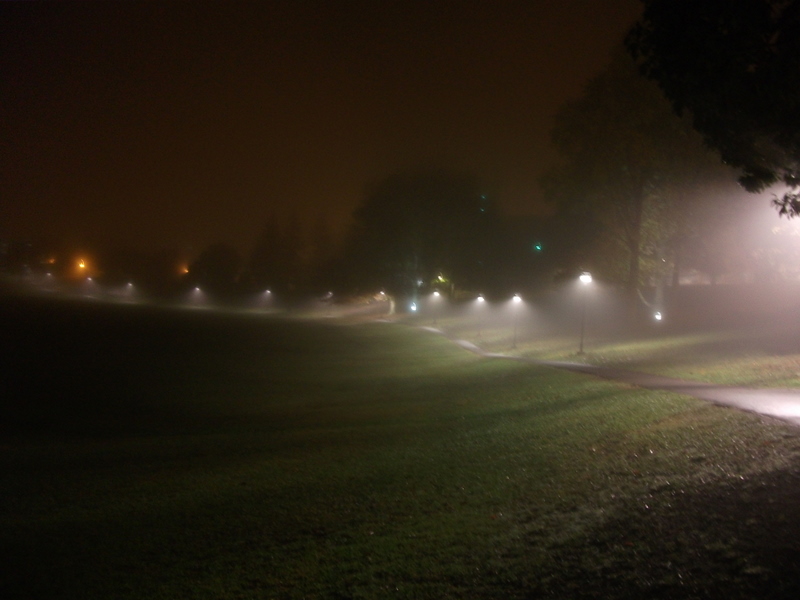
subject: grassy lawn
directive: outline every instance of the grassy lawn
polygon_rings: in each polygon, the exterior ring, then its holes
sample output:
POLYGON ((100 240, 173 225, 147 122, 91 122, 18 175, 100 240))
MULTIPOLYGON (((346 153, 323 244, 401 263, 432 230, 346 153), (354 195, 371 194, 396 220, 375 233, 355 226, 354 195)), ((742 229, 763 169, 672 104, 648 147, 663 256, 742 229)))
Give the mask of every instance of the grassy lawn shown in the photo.
POLYGON ((519 328, 516 344, 512 343, 512 331, 508 323, 483 328, 479 335, 470 319, 459 316, 438 321, 443 330, 452 337, 467 339, 490 351, 546 360, 566 360, 646 372, 704 382, 755 387, 800 387, 800 326, 783 315, 757 325, 745 324, 734 326, 698 328, 692 331, 677 331, 668 325, 648 327, 634 334, 629 332, 596 334, 590 332, 586 337, 585 354, 577 356, 579 337, 577 331, 539 331, 535 327, 519 328))
POLYGON ((476 357, 439 336, 393 324, 348 325, 197 311, 7 300, 2 304, 4 377, 0 421, 0 538, 4 559, 1 598, 594 598, 795 597, 800 588, 795 469, 800 451, 800 432, 784 424, 670 394, 646 391, 545 368, 476 357), (765 511, 760 499, 782 499, 786 500, 765 511))

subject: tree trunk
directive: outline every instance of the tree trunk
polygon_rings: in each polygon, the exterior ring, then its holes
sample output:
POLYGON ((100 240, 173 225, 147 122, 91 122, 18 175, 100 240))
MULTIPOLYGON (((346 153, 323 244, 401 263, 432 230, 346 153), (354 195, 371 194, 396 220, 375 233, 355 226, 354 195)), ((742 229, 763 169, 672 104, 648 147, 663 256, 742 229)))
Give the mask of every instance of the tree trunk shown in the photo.
POLYGON ((639 284, 640 272, 641 236, 642 219, 644 198, 644 193, 640 192, 637 197, 633 199, 633 204, 631 214, 629 245, 629 255, 628 298, 628 315, 632 323, 635 318, 638 299, 637 294, 639 284))

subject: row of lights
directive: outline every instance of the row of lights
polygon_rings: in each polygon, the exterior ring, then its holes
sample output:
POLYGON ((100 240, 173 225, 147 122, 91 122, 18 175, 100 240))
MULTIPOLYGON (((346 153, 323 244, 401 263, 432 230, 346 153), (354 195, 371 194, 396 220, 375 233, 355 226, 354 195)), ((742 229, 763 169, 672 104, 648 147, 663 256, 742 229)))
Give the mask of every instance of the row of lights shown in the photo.
MULTIPOLYGON (((582 295, 581 322, 580 333, 579 354, 583 354, 586 315, 587 293, 585 291, 582 295)), ((593 278, 590 272, 584 271, 578 277, 580 283, 584 286, 584 290, 593 282, 593 278)), ((659 311, 655 311, 653 315, 654 320, 661 322, 664 315, 659 311)), ((521 303, 523 298, 518 294, 514 294, 511 301, 515 304, 521 303)), ((513 346, 516 347, 516 315, 515 313, 514 325, 513 346)), ((479 294, 476 299, 477 303, 482 303, 486 300, 483 295, 479 294)), ((417 304, 412 302, 411 307, 412 312, 417 310, 417 304)), ((440 297, 440 292, 434 290, 433 297, 440 297)))

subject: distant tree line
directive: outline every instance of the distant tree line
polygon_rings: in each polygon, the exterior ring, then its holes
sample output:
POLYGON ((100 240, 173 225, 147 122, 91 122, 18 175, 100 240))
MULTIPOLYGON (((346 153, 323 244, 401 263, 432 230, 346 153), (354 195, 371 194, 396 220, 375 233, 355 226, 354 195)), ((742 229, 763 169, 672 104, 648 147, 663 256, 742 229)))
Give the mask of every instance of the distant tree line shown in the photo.
MULTIPOLYGON (((133 275, 151 281, 154 288, 201 286, 224 296, 270 288, 287 297, 335 291, 340 295, 373 294, 380 290, 402 298, 437 290, 456 298, 480 293, 500 296, 522 290, 539 289, 589 269, 598 278, 626 288, 633 303, 642 287, 662 287, 701 277, 713 283, 728 278, 757 281, 798 277, 798 226, 792 221, 758 227, 753 218, 758 207, 740 191, 762 191, 779 182, 783 187, 772 200, 781 216, 800 215, 800 8, 800 0, 643 0, 645 12, 605 71, 588 83, 580 97, 559 109, 551 136, 561 160, 542 177, 542 188, 552 212, 547 218, 520 218, 501 214, 496 197, 472 174, 431 168, 399 172, 371 185, 353 216, 353 226, 342 243, 335 244, 323 217, 304 229, 297 219, 268 218, 246 257, 224 242, 208 246, 188 266, 185 273, 176 273, 174 253, 105 252, 101 264, 106 277, 120 280, 133 275)), ((9 272, 41 267, 41 256, 29 245, 0 244, 0 269, 9 272)))

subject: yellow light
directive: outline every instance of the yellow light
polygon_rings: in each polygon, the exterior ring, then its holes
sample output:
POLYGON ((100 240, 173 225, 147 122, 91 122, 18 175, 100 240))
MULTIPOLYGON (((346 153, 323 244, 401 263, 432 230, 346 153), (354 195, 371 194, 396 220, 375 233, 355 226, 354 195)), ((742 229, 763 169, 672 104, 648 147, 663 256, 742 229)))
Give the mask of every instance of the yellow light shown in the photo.
POLYGON ((85 269, 86 267, 85 261, 82 259, 81 258, 78 262, 78 267, 81 269, 85 269))

